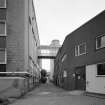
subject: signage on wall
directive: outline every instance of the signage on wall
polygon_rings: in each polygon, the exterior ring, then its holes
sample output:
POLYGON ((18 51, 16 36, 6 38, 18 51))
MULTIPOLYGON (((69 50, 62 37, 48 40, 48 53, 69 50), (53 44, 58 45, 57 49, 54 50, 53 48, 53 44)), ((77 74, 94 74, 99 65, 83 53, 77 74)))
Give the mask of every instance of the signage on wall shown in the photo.
POLYGON ((63 77, 67 77, 67 71, 64 71, 63 76, 63 77))

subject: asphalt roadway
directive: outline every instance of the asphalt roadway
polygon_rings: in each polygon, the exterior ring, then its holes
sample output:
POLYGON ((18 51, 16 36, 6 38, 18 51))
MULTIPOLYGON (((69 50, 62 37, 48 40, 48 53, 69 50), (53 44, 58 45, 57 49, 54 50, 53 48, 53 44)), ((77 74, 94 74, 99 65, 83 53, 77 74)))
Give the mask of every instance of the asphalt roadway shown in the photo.
POLYGON ((33 90, 25 95, 25 96, 20 99, 18 99, 11 104, 9 105, 105 105, 105 99, 95 98, 97 97, 84 96, 82 92, 83 91, 66 91, 53 85, 54 84, 48 83, 50 84, 43 84, 33 90))

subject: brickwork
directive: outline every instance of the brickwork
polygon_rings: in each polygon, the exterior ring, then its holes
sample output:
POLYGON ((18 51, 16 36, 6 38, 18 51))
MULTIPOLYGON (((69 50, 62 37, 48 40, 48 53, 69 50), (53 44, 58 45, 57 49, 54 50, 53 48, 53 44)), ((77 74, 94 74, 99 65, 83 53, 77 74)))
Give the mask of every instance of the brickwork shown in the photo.
MULTIPOLYGON (((104 55, 105 57, 105 47, 104 47, 97 49, 96 46, 97 46, 96 43, 97 43, 96 38, 100 36, 104 36, 105 34, 105 10, 103 11, 92 19, 77 29, 71 33, 66 37, 62 46, 57 55, 55 62, 55 74, 54 72, 55 84, 59 85, 63 84, 63 87, 67 89, 69 88, 70 90, 77 89, 79 89, 75 86, 77 86, 77 81, 81 82, 81 88, 81 90, 83 86, 82 86, 84 83, 84 88, 88 87, 89 86, 88 81, 86 76, 87 74, 87 68, 85 68, 86 67, 89 65, 93 65, 94 64, 96 65, 96 69, 94 70, 92 70, 92 68, 89 69, 91 72, 88 74, 91 75, 93 78, 92 73, 92 71, 96 71, 96 72, 93 73, 94 77, 97 82, 97 84, 98 85, 94 85, 94 91, 99 86, 103 86, 98 88, 97 92, 100 92, 104 86, 102 85, 103 84, 99 85, 100 82, 96 80, 98 79, 101 81, 102 77, 105 81, 105 78, 103 74, 100 77, 100 78, 97 77, 97 64, 105 62, 104 55), (80 45, 84 43, 86 43, 86 49, 85 53, 83 53, 78 55, 78 53, 76 56, 76 51, 79 53, 80 49, 80 45), (62 61, 63 57, 66 53, 67 57, 64 61, 62 61), (64 77, 64 71, 68 72, 66 77, 64 77), (82 76, 83 71, 82 71, 82 67, 84 67, 84 69, 84 73, 82 76), (78 45, 78 51, 76 50, 75 49, 78 45), (79 67, 81 69, 79 72, 79 67), (80 74, 79 75, 79 76, 76 75, 80 74), (81 80, 81 81, 78 80, 82 79, 81 80), (82 72, 80 73, 81 70, 82 72)), ((79 84, 78 86, 80 89, 80 84, 78 83, 79 84)), ((91 84, 92 79, 91 81, 89 81, 91 84)), ((94 83, 95 84, 96 84, 96 82, 94 83)), ((104 92, 104 89, 103 90, 104 92)))

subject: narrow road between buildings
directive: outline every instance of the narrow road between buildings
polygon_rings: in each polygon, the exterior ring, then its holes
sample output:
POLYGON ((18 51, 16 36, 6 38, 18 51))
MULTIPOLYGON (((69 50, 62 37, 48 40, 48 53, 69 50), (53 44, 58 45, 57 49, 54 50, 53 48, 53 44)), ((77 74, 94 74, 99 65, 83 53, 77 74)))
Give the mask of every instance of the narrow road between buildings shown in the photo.
POLYGON ((83 92, 77 91, 66 91, 53 85, 54 84, 48 83, 50 84, 41 84, 39 87, 28 93, 23 97, 20 99, 18 99, 13 103, 10 105, 105 105, 105 99, 96 98, 94 97, 85 96, 81 93, 83 92))

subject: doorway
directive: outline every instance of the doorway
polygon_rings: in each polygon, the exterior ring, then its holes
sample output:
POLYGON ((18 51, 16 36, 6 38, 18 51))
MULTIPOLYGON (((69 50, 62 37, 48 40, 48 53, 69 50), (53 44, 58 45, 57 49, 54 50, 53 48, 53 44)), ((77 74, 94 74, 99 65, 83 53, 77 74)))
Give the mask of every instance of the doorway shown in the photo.
POLYGON ((85 66, 80 66, 82 67, 76 67, 75 70, 75 89, 78 90, 86 90, 86 71, 85 66))

